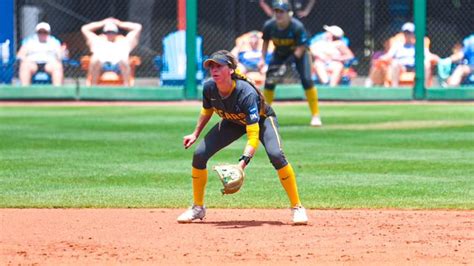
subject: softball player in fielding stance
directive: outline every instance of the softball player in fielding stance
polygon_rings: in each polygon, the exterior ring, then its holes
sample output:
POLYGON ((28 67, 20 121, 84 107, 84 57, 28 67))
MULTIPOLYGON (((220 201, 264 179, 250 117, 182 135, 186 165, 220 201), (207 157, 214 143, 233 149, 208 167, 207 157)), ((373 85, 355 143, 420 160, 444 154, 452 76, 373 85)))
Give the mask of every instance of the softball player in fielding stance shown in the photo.
POLYGON ((287 160, 282 150, 276 115, 271 107, 265 104, 263 96, 256 87, 241 74, 236 72, 237 60, 230 52, 223 50, 214 53, 204 63, 204 67, 209 70, 213 80, 206 81, 203 87, 203 105, 194 133, 183 137, 183 145, 187 149, 195 142, 210 119, 213 113, 217 114, 223 119, 213 127, 199 144, 194 153, 192 164, 193 206, 177 218, 179 223, 189 223, 196 219, 203 219, 205 215, 204 199, 205 189, 208 177, 207 162, 215 153, 246 134, 248 139, 238 165, 243 169, 247 166, 254 155, 260 141, 263 145, 272 164, 277 171, 280 180, 289 198, 291 204, 294 224, 307 224, 308 219, 305 210, 300 201, 297 186, 295 174, 292 167, 287 160))
POLYGON ((290 15, 291 5, 285 0, 277 0, 273 2, 274 18, 265 22, 263 29, 263 36, 262 59, 259 66, 264 66, 270 39, 274 43, 275 49, 268 67, 264 89, 264 93, 267 103, 271 105, 274 98, 274 92, 276 84, 274 77, 283 75, 284 73, 276 74, 281 71, 281 66, 287 65, 294 62, 302 83, 312 116, 310 126, 322 126, 319 112, 317 91, 311 78, 312 61, 307 45, 308 39, 306 31, 303 24, 298 20, 290 15))

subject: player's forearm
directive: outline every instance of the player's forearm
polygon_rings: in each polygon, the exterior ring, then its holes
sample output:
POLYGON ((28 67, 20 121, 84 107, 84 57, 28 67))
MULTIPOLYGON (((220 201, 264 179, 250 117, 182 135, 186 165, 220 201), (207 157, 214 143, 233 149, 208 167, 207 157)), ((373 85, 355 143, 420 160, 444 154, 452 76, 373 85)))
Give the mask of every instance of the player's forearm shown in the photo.
POLYGON ((296 48, 293 54, 294 54, 294 56, 298 59, 302 57, 306 49, 306 46, 302 45, 297 47, 296 48))
POLYGON ((245 156, 252 158, 259 144, 259 134, 260 130, 258 122, 253 124, 249 125, 246 126, 247 139, 247 143, 244 149, 243 154, 245 156))
POLYGON ((198 119, 195 129, 193 133, 196 137, 199 137, 202 131, 209 121, 211 119, 212 115, 206 114, 201 113, 198 119))

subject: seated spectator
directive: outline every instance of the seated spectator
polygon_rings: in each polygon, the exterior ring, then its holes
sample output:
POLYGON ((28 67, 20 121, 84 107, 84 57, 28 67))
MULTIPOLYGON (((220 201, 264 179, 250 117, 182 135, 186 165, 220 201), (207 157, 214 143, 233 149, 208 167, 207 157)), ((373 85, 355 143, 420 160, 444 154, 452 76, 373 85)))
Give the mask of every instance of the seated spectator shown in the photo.
POLYGON ((262 85, 265 79, 266 66, 259 64, 262 57, 262 38, 261 40, 262 33, 257 31, 252 31, 237 38, 236 42, 236 46, 232 49, 231 53, 238 59, 238 64, 237 68, 244 74, 245 74, 250 78, 258 85, 262 85))
MULTIPOLYGON (((387 75, 392 87, 399 87, 400 83, 399 83, 401 75, 406 72, 410 72, 414 73, 415 69, 415 24, 408 22, 402 26, 401 31, 403 34, 403 42, 395 42, 390 44, 390 48, 387 53, 381 56, 376 62, 379 61, 385 62, 388 66, 387 75)), ((425 69, 425 85, 430 87, 432 78, 432 62, 437 62, 439 56, 432 54, 429 50, 429 41, 425 47, 425 63, 424 61, 425 69)))
POLYGON ((463 82, 465 78, 474 73, 474 33, 464 40, 462 45, 462 49, 452 54, 448 59, 452 62, 459 62, 459 63, 454 70, 447 80, 447 86, 459 86, 463 82))
POLYGON ((326 32, 323 39, 315 42, 310 46, 310 49, 314 59, 314 64, 313 62, 314 69, 319 81, 323 84, 328 84, 331 86, 337 86, 339 83, 342 77, 346 62, 353 59, 354 55, 353 53, 342 39, 344 35, 344 31, 338 26, 326 26, 324 28, 326 32))
POLYGON ((104 69, 113 69, 121 73, 125 86, 130 86, 130 77, 131 71, 129 61, 130 52, 137 46, 142 28, 141 24, 130 22, 126 22, 113 18, 108 18, 101 21, 89 23, 82 27, 82 32, 92 53, 89 66, 89 73, 91 76, 91 85, 97 85, 101 74, 104 69), (123 37, 119 32, 119 29, 129 32, 123 37), (100 29, 102 29, 102 34, 95 34, 100 29))
POLYGON ((60 86, 63 82, 62 52, 61 44, 59 40, 50 34, 51 28, 49 24, 45 22, 41 22, 35 27, 36 34, 28 37, 24 39, 20 48, 17 54, 17 59, 20 60, 19 73, 19 78, 22 85, 25 86, 30 85, 34 74, 39 71, 44 71, 51 75, 52 82, 54 86, 60 86))
POLYGON ((384 86, 385 84, 387 74, 388 66, 385 64, 377 64, 377 60, 388 52, 390 48, 390 39, 388 39, 384 42, 383 46, 383 50, 379 50, 374 52, 371 58, 371 65, 369 71, 369 75, 365 83, 366 88, 367 87, 376 86, 384 86))

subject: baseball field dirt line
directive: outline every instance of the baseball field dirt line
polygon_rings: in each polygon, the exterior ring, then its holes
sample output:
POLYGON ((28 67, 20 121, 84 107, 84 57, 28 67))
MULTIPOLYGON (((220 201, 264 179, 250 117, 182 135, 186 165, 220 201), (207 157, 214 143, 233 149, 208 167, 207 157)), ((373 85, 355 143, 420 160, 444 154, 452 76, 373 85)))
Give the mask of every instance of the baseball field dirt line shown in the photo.
POLYGON ((179 265, 183 264, 198 265, 280 265, 349 264, 353 265, 408 264, 440 265, 455 264, 474 264, 474 211, 335 210, 309 210, 310 224, 306 226, 293 226, 289 223, 290 211, 286 209, 208 209, 206 219, 189 224, 176 224, 176 218, 184 209, 0 209, 1 223, 0 246, 0 265, 34 264, 43 265, 71 264, 76 265, 99 264, 179 265))

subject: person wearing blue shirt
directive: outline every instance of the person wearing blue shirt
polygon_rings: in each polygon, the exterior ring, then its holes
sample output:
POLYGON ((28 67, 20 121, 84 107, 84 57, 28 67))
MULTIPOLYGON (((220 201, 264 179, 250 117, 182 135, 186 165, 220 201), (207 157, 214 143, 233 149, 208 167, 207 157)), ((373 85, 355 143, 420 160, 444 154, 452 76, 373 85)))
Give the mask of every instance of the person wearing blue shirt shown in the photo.
POLYGON ((451 75, 447 80, 447 84, 450 86, 459 86, 463 82, 465 78, 474 73, 474 35, 473 33, 463 41, 463 49, 457 53, 453 54, 448 58, 453 62, 460 62, 460 64, 456 67, 451 75))

